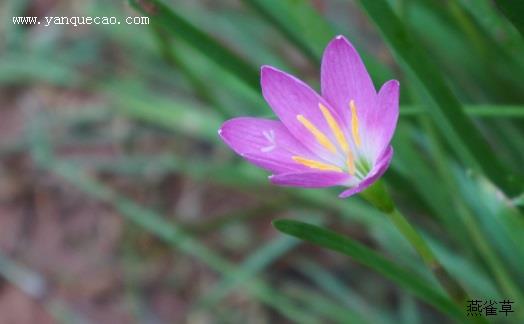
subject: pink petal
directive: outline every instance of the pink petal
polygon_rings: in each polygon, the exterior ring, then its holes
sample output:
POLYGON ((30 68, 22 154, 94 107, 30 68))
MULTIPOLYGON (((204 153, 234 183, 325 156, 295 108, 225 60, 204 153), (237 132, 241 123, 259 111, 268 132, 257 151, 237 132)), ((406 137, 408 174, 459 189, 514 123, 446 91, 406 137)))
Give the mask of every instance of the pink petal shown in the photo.
POLYGON ((378 162, 370 172, 366 178, 365 178, 359 183, 355 186, 348 189, 342 192, 339 196, 341 198, 346 198, 350 196, 358 193, 362 191, 368 187, 380 178, 385 172, 388 168, 393 154, 393 149, 390 145, 384 152, 378 162))
POLYGON ((272 184, 283 186, 292 186, 308 188, 320 188, 341 185, 350 179, 350 175, 346 173, 329 171, 320 171, 318 172, 285 173, 277 175, 273 175, 269 177, 272 184))
POLYGON ((252 163, 273 173, 310 171, 310 169, 293 161, 291 157, 295 155, 310 159, 319 160, 319 158, 314 155, 292 136, 281 122, 267 119, 248 117, 239 117, 226 121, 219 130, 219 135, 227 145, 237 153, 252 163))
POLYGON ((323 55, 321 67, 321 83, 322 95, 348 124, 351 119, 351 111, 349 107, 350 100, 354 100, 361 129, 361 137, 364 144, 366 142, 365 129, 368 112, 372 111, 377 108, 377 96, 375 88, 369 75, 357 51, 344 36, 338 36, 327 45, 323 55))
POLYGON ((337 145, 337 141, 319 107, 319 102, 324 105, 338 123, 341 129, 344 127, 341 119, 325 100, 306 84, 294 77, 273 67, 263 66, 261 72, 261 83, 263 95, 265 99, 278 117, 284 124, 292 135, 311 151, 327 160, 333 160, 333 153, 319 142, 315 137, 296 117, 302 115, 308 120, 320 131, 325 135, 336 149, 337 145))
POLYGON ((390 80, 383 85, 379 91, 377 109, 372 113, 368 115, 368 119, 366 125, 367 146, 368 155, 377 157, 382 152, 385 150, 391 141, 393 135, 397 124, 399 113, 399 82, 396 80, 390 80))

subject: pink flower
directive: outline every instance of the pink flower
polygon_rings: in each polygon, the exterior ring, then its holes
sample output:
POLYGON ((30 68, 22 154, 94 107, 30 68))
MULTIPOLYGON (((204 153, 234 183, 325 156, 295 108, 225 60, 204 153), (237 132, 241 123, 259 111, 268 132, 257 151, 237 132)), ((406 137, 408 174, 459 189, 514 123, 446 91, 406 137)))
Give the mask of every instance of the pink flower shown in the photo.
POLYGON ((328 44, 323 55, 321 69, 321 96, 300 80, 273 67, 263 66, 261 70, 261 85, 264 98, 280 120, 274 120, 250 117, 239 117, 226 121, 219 130, 219 137, 237 153, 250 162, 271 172, 270 181, 276 185, 314 188, 334 186, 350 187, 341 193, 339 197, 347 197, 363 190, 382 176, 389 166, 393 152, 390 142, 397 124, 399 109, 399 83, 395 80, 387 81, 377 93, 370 77, 359 55, 350 42, 344 36, 338 36, 328 44))

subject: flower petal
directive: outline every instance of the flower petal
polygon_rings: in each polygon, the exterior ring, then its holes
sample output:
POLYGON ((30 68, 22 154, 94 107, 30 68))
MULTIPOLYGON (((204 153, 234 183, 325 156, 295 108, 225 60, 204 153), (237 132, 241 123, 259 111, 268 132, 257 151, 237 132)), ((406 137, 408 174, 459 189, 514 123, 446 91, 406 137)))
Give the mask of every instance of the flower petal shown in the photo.
MULTIPOLYGON (((321 89, 322 95, 333 107, 348 125, 352 117, 351 110, 349 106, 351 100, 354 100, 357 113, 361 125, 365 124, 367 113, 375 109, 377 104, 376 91, 371 79, 357 51, 344 36, 338 36, 327 45, 322 58, 321 71, 321 89)), ((364 136, 360 135, 364 141, 364 136)))
POLYGON ((219 130, 219 134, 225 143, 238 154, 245 158, 253 164, 277 174, 284 172, 293 172, 308 171, 312 170, 292 160, 292 156, 299 156, 310 159, 318 159, 292 136, 281 122, 268 119, 248 117, 238 117, 225 122, 219 130))
POLYGON ((362 191, 368 187, 380 178, 385 172, 388 168, 393 154, 393 149, 390 145, 384 152, 378 162, 374 167, 372 171, 368 175, 368 176, 355 186, 348 189, 342 192, 339 196, 341 198, 346 198, 350 196, 358 193, 362 191))
POLYGON ((326 171, 324 172, 311 172, 289 173, 284 173, 277 175, 273 175, 269 177, 272 184, 283 186, 292 186, 308 188, 320 188, 341 185, 349 179, 350 175, 346 173, 338 172, 326 171))
POLYGON ((399 82, 396 80, 390 80, 383 85, 379 91, 377 107, 372 113, 368 115, 368 119, 366 122, 366 133, 368 138, 367 145, 368 156, 372 156, 377 157, 389 144, 391 140, 397 124, 399 113, 399 82))
POLYGON ((341 155, 335 154, 340 147, 336 135, 328 123, 328 119, 323 115, 327 112, 341 129, 343 128, 342 120, 330 106, 326 101, 307 85, 298 79, 273 67, 263 66, 261 70, 261 83, 263 96, 275 113, 284 124, 292 135, 306 147, 319 156, 328 161, 333 161, 334 156, 341 157, 341 155), (318 104, 322 104, 323 108, 318 104))

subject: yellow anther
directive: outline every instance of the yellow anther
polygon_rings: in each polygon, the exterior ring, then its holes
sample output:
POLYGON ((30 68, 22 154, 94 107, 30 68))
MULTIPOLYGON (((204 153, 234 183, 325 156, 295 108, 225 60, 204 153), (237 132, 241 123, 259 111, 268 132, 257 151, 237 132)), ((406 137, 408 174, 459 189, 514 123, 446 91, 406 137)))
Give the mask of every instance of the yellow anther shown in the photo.
POLYGON ((342 131, 341 130, 339 125, 330 112, 322 103, 319 103, 319 107, 331 130, 335 136, 336 139, 343 151, 343 152, 347 153, 349 150, 349 146, 347 141, 342 131))
POLYGON ((346 164, 347 165, 349 174, 354 175, 356 170, 355 167, 354 158, 352 153, 350 152, 352 151, 348 151, 347 157, 346 164))
POLYGON ((301 123, 311 132, 318 142, 320 144, 328 150, 333 153, 336 153, 336 148, 333 144, 327 137, 326 135, 319 130, 307 119, 302 115, 297 115, 297 120, 301 123))
POLYGON ((350 104, 351 114, 351 119, 352 133, 354 141, 357 147, 360 147, 361 143, 361 140, 359 134, 359 129, 358 131, 359 125, 358 118, 356 108, 354 101, 355 100, 351 100, 349 106, 350 104))
POLYGON ((344 171, 340 168, 336 166, 317 161, 308 159, 298 156, 292 156, 292 159, 296 162, 313 169, 316 169, 324 171, 329 171, 342 172, 344 171))

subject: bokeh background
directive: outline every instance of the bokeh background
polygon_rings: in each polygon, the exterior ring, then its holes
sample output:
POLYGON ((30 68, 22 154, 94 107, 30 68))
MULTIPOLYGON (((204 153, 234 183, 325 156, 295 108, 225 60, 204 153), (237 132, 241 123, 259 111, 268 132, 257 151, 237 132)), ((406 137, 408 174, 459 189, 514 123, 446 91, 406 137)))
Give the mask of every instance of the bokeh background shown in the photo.
POLYGON ((270 221, 286 217, 325 226, 369 247, 439 291, 437 283, 414 252, 387 219, 360 198, 337 199, 338 189, 306 190, 271 187, 264 173, 236 157, 219 139, 216 131, 224 120, 239 115, 274 116, 261 97, 257 69, 267 63, 294 74, 318 89, 319 64, 323 48, 331 38, 341 33, 350 39, 361 53, 377 87, 390 78, 401 80, 401 116, 394 140, 395 156, 385 179, 401 209, 429 241, 444 265, 476 300, 512 300, 515 314, 491 316, 488 321, 522 323, 524 276, 524 234, 522 174, 524 170, 524 51, 522 9, 520 2, 479 0, 360 0, 236 0, 158 1, 46 0, 2 0, 0 10, 0 323, 451 323, 451 317, 412 289, 410 276, 396 279, 391 269, 379 274, 345 256, 314 247, 278 232, 270 221), (110 16, 119 17, 151 15, 150 25, 14 25, 12 16, 110 16))

